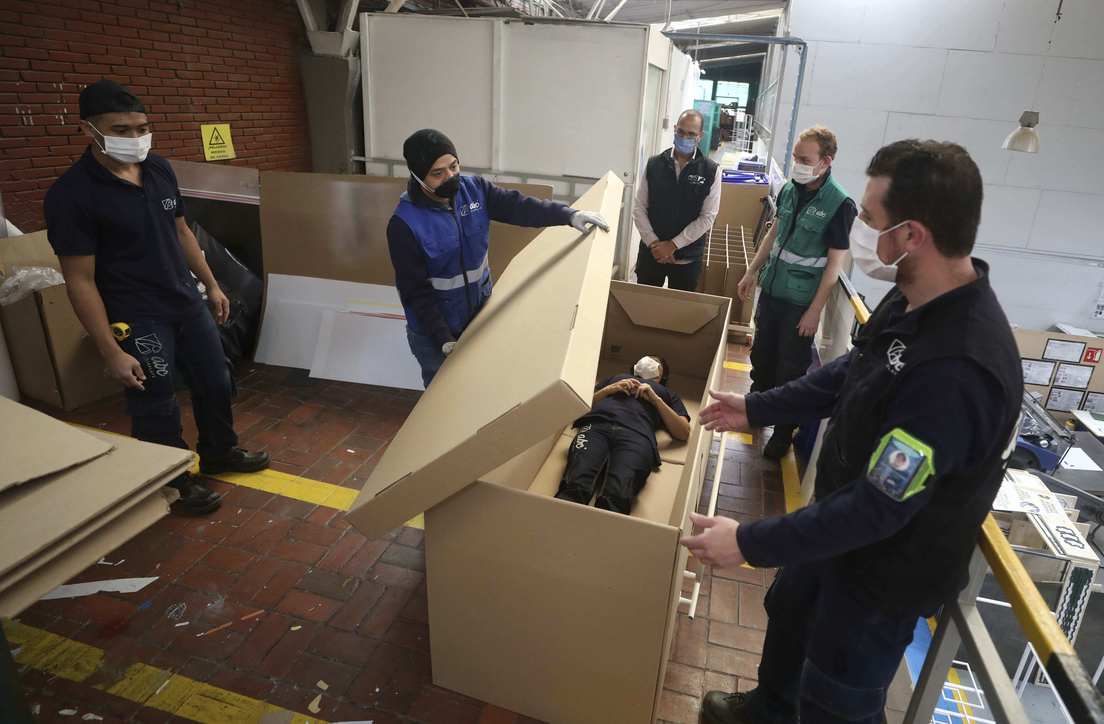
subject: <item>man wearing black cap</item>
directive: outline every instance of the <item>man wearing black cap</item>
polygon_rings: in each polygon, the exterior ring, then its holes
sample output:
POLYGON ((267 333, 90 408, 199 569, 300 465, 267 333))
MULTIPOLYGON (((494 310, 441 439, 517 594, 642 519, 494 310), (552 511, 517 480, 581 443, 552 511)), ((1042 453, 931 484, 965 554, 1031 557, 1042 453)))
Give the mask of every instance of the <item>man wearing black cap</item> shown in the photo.
MULTIPOLYGON (((179 368, 189 383, 199 438, 197 448, 202 473, 251 472, 268 466, 267 453, 250 453, 238 448, 231 408, 234 385, 215 323, 227 321, 230 304, 216 282, 192 233, 185 222, 183 202, 172 167, 164 158, 149 154, 152 137, 144 106, 127 88, 103 79, 86 87, 80 94, 81 129, 92 141, 83 156, 51 186, 44 203, 49 240, 58 256, 73 308, 105 361, 108 374, 126 386, 127 408, 132 418, 132 435, 141 440, 184 448, 180 410, 175 396, 174 373, 179 368), (205 285, 215 318, 205 307, 192 273, 205 285)), ((221 498, 189 475, 172 483, 181 493, 173 511, 188 514, 205 514, 218 508, 221 498)))
POLYGON ((460 175, 459 156, 452 142, 440 131, 423 128, 406 139, 403 150, 411 178, 388 225, 387 234, 397 286, 406 315, 408 343, 421 368, 423 380, 427 387, 462 333, 491 295, 492 283, 488 259, 490 221, 536 227, 569 225, 585 233, 591 225, 608 230, 606 222, 597 214, 574 210, 563 204, 526 197, 516 191, 505 191, 479 176, 460 175))

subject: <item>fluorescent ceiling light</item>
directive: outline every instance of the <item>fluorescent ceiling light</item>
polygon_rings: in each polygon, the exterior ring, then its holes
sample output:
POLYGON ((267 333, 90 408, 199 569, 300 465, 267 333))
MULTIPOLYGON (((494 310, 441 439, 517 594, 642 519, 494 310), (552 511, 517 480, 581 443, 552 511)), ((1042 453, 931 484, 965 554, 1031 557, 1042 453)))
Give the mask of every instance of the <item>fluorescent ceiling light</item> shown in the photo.
POLYGON ((724 25, 736 24, 781 17, 784 9, 776 9, 706 18, 684 20, 670 23, 667 29, 672 30, 678 30, 693 29, 724 25))
POLYGON ((1024 111, 1019 121, 1019 127, 1007 136, 1002 145, 1003 150, 1031 153, 1037 153, 1039 146, 1039 137, 1035 127, 1039 121, 1039 113, 1034 111, 1024 111))
POLYGON ((761 57, 766 55, 765 51, 764 52, 754 53, 738 55, 719 57, 703 59, 699 61, 702 64, 719 62, 744 58, 748 58, 761 57))

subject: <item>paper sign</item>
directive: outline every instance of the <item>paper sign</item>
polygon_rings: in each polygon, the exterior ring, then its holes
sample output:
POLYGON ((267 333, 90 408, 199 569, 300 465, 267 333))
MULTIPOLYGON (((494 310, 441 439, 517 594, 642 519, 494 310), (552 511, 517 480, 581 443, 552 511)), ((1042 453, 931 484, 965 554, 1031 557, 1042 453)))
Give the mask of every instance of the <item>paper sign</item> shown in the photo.
POLYGON ((1031 384, 1049 386, 1054 372, 1055 366, 1055 362, 1027 359, 1022 359, 1021 362, 1023 374, 1023 380, 1024 384, 1031 384))
POLYGON ((1074 447, 1069 449, 1063 458, 1060 464, 1061 468, 1069 470, 1075 470, 1099 472, 1101 469, 1087 454, 1083 449, 1074 447))
POLYGON ((1014 512, 1035 513, 1043 513, 1049 516, 1065 515, 1062 503, 1037 477, 1024 471, 1009 469, 1006 473, 1000 488, 992 506, 994 510, 1014 512))
POLYGON ((1087 348, 1082 362, 1094 364, 1100 363, 1104 357, 1104 348, 1087 348))
POLYGON ((1086 346, 1084 342, 1077 342, 1054 339, 1049 339, 1046 344, 1043 358, 1045 359, 1069 362, 1080 362, 1086 346))
POLYGON ((118 579, 63 585, 58 587, 43 596, 41 600, 47 600, 80 597, 91 595, 101 592, 132 593, 139 591, 157 579, 158 577, 118 579))
POLYGON ((201 134, 204 153, 206 161, 216 161, 234 159, 236 156, 231 136, 230 124, 226 123, 219 124, 201 124, 201 134))
POLYGON ((1086 410, 1093 413, 1104 414, 1104 393, 1096 392, 1089 392, 1086 397, 1082 409, 1086 410))
POLYGON ((1094 370, 1091 366, 1063 363, 1058 365, 1053 384, 1071 388, 1084 389, 1088 387, 1091 378, 1094 370))
POLYGON ((1084 395, 1084 391, 1053 387, 1051 390, 1046 402, 1045 409, 1053 411, 1069 412, 1080 408, 1080 404, 1084 395))

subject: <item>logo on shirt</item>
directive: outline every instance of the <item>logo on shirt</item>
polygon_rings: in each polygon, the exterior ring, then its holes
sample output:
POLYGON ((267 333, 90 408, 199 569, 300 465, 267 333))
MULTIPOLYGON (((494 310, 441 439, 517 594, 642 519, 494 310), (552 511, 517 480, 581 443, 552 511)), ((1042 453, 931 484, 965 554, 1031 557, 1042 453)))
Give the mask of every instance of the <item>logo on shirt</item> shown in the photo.
POLYGON ((166 198, 161 201, 164 210, 169 211, 175 210, 177 206, 177 200, 174 198, 166 198))
POLYGON ((898 339, 894 339, 889 347, 887 351, 887 367, 893 374, 897 374, 904 368, 905 364, 902 358, 907 348, 905 344, 898 339))
POLYGON ((823 210, 810 207, 806 213, 820 218, 825 218, 828 214, 823 210))
POLYGON ((469 204, 460 206, 459 211, 461 216, 465 216, 476 213, 483 208, 480 202, 473 202, 469 204))
POLYGON ((691 184, 698 185, 702 185, 706 182, 706 178, 704 176, 692 174, 687 175, 687 182, 691 184))
POLYGON ((162 350, 163 346, 155 332, 135 339, 135 344, 137 349, 140 354, 144 355, 159 354, 162 350))

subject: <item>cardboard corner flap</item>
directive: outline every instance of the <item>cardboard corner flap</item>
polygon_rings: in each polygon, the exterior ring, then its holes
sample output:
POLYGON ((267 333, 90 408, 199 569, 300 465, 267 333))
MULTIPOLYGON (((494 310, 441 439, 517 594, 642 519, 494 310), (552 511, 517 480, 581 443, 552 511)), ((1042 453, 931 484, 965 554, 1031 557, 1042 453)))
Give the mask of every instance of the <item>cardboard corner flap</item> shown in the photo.
POLYGON ((0 397, 0 460, 4 461, 0 474, 0 491, 52 474, 60 472, 104 455, 113 448, 112 444, 92 436, 56 419, 13 401, 0 397))
POLYGON ((563 427, 588 410, 598 363, 624 184, 610 172, 576 202, 573 208, 599 212, 612 223, 608 233, 595 228, 583 234, 567 226, 548 227, 516 256, 499 279, 491 298, 461 339, 388 448, 350 510, 347 520, 367 535, 376 536, 425 511, 563 427))
POLYGON ((635 285, 631 287, 623 285, 611 288, 611 294, 634 324, 645 327, 667 330, 687 334, 694 334, 724 311, 724 298, 711 298, 696 293, 693 300, 689 299, 678 305, 663 304, 661 300, 657 300, 653 290, 635 285))

